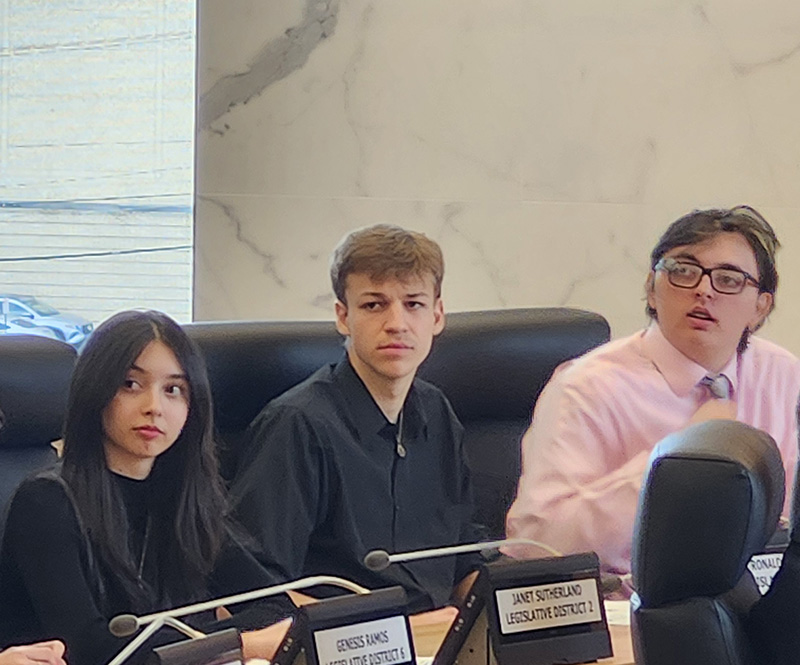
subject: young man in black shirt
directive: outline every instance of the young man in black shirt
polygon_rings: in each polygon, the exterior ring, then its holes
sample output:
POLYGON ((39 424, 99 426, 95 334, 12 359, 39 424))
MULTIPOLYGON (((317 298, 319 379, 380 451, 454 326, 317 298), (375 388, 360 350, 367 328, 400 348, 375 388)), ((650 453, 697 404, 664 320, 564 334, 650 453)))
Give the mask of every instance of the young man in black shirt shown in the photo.
POLYGON ((331 267, 337 330, 346 337, 346 353, 340 362, 324 367, 302 383, 270 402, 252 424, 233 490, 238 517, 259 543, 261 562, 288 580, 315 574, 336 574, 372 588, 400 585, 406 589, 413 612, 447 605, 455 586, 476 567, 475 557, 446 557, 390 566, 381 572, 367 570, 362 560, 373 549, 397 552, 472 542, 480 536, 473 525, 470 483, 462 447, 462 428, 443 393, 414 376, 446 323, 441 298, 443 263, 440 247, 424 235, 388 225, 377 225, 348 234, 334 252, 331 267))

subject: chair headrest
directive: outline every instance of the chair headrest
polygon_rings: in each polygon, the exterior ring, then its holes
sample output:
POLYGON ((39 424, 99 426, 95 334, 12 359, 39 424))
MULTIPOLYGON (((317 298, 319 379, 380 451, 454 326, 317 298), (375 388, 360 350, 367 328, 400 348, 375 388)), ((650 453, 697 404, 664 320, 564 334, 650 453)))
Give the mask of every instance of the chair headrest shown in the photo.
POLYGON ((306 378, 323 365, 338 360, 344 352, 342 340, 331 321, 303 322, 233 322, 191 323, 183 326, 189 336, 198 344, 206 360, 214 400, 216 424, 222 434, 244 430, 268 402, 306 378))
POLYGON ((718 420, 697 424, 667 437, 655 447, 641 493, 638 513, 634 528, 632 565, 635 587, 644 607, 653 607, 698 596, 716 596, 733 588, 742 576, 752 555, 762 550, 776 526, 784 502, 785 480, 780 453, 773 439, 765 432, 734 421, 718 420))
POLYGON ((0 408, 6 420, 0 431, 0 449, 46 446, 53 440, 61 437, 70 381, 76 358, 76 350, 66 343, 47 338, 35 336, 14 335, 0 337, 0 408))
POLYGON ((609 325, 601 315, 572 308, 522 308, 518 309, 466 312, 448 315, 446 328, 435 341, 431 354, 420 368, 420 377, 433 383, 444 391, 462 423, 486 420, 530 420, 532 409, 539 394, 557 366, 609 340, 609 325))
MULTIPOLYGON (((431 353, 420 369, 419 376, 444 390, 461 421, 528 419, 537 396, 557 365, 609 340, 609 325, 599 314, 567 308, 528 308, 506 310, 465 312, 448 315, 445 330, 434 342, 431 353)), ((337 361, 344 353, 343 339, 336 331, 332 321, 308 322, 223 322, 186 324, 183 329, 198 343, 206 358, 214 396, 218 427, 223 434, 243 430, 267 402, 306 378, 324 364, 337 361)))

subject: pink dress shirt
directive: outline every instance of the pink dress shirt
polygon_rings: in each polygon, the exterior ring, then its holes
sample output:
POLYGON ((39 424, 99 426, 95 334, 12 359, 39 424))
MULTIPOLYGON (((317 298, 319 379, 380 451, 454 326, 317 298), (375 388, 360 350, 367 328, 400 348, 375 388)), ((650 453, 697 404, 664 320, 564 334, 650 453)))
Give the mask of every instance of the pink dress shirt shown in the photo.
MULTIPOLYGON (((536 402, 532 423, 522 441, 522 471, 517 496, 507 515, 507 536, 537 539, 565 553, 593 550, 597 552, 605 569, 620 574, 629 574, 633 523, 642 481, 652 447, 667 435, 685 427, 699 407, 713 396, 699 382, 708 372, 669 344, 655 323, 635 335, 606 344, 577 359, 560 365, 536 402)), ((800 359, 773 343, 752 336, 748 349, 739 357, 735 356, 723 371, 732 384, 732 398, 737 404, 737 420, 768 432, 776 440, 783 458, 788 488, 784 511, 788 512, 798 446, 796 412, 800 387, 800 359)))

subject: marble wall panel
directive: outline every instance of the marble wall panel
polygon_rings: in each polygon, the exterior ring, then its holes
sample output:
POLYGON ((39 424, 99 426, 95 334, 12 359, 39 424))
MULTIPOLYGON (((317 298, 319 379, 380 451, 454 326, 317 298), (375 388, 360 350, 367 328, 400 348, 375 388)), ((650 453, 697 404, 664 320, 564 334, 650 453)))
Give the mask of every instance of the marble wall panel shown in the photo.
POLYGON ((796 120, 800 91, 800 8, 790 0, 774 0, 767 11, 756 2, 721 0, 572 1, 485 0, 281 0, 199 0, 195 319, 262 318, 329 318, 333 309, 326 269, 329 252, 347 230, 383 220, 425 231, 442 244, 447 262, 444 295, 448 310, 564 305, 598 310, 610 320, 614 335, 630 334, 644 323, 643 283, 650 249, 668 223, 691 208, 749 203, 763 210, 784 242, 778 307, 763 333, 800 354, 796 300, 800 286, 800 127, 796 120))

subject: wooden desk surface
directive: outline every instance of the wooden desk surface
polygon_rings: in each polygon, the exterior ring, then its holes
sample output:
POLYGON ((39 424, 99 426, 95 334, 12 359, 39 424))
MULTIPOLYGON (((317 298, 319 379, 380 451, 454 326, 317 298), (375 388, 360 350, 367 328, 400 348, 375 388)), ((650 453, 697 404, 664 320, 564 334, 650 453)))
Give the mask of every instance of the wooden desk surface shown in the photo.
MULTIPOLYGON (((449 622, 440 622, 431 624, 415 626, 413 631, 415 648, 419 656, 434 656, 450 626, 449 622)), ((611 637, 614 657, 597 661, 601 665, 634 665, 633 652, 629 626, 610 625, 609 630, 611 637)))

